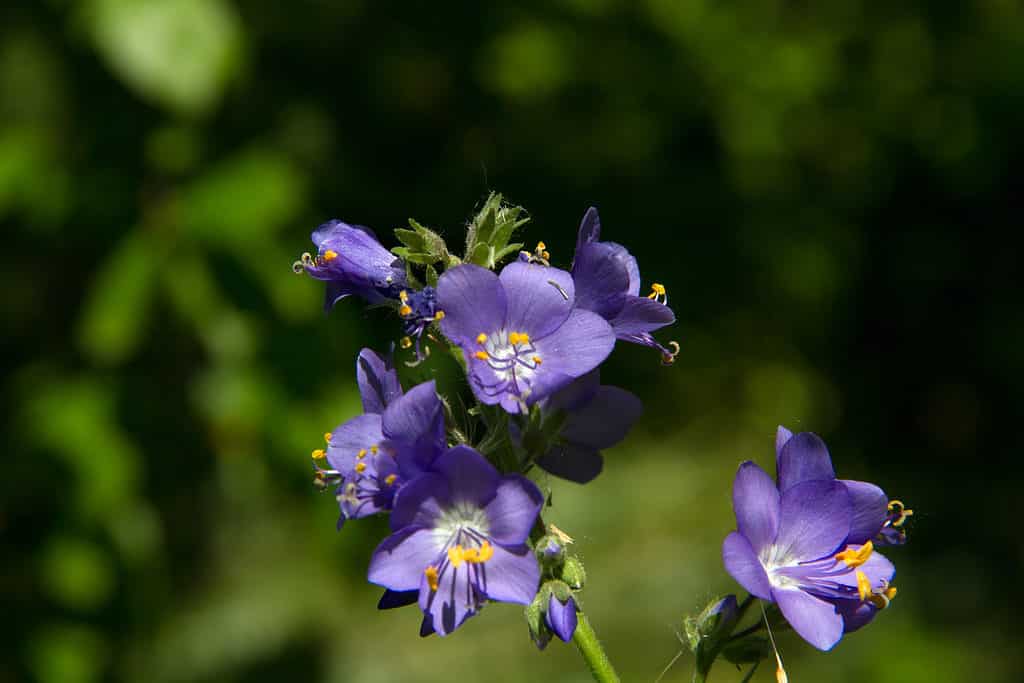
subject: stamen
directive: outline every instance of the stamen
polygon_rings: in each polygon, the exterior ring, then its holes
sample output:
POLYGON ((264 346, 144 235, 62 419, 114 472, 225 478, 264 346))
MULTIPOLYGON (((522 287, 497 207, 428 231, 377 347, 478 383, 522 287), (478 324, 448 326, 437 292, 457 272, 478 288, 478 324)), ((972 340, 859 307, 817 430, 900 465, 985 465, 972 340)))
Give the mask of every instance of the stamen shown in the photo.
POLYGON ((487 339, 487 335, 486 334, 481 332, 476 338, 477 343, 482 345, 486 343, 487 339))
POLYGON ((515 332, 510 332, 508 336, 508 340, 510 344, 515 345, 519 344, 519 333, 515 332))
POLYGON ((857 570, 856 574, 858 594, 862 602, 867 600, 872 594, 872 588, 870 580, 864 572, 860 570, 857 570))
POLYGON ((761 610, 765 625, 766 630, 768 634, 771 646, 777 662, 776 677, 777 683, 788 683, 788 676, 784 668, 782 660, 775 641, 763 602, 760 602, 761 610))
POLYGON ((408 294, 406 290, 401 290, 399 293, 399 299, 403 304, 407 302, 408 298, 408 294))
POLYGON ((322 257, 324 261, 329 263, 338 257, 338 253, 336 251, 328 249, 324 253, 322 257))
POLYGON ((489 359, 489 357, 486 351, 477 351, 474 355, 477 359, 485 361, 489 359))
POLYGON ((377 454, 379 449, 377 445, 373 445, 370 449, 371 454, 375 455, 377 454))
POLYGON ((366 470, 367 466, 365 462, 360 462, 356 464, 354 468, 357 473, 362 473, 366 470))
POLYGON ((667 305, 667 292, 665 286, 659 283, 652 283, 651 287, 652 289, 651 293, 647 297, 647 298, 667 305))
POLYGON ((412 312, 412 308, 407 304, 403 304, 399 309, 399 315, 403 317, 409 316, 412 312))
POLYGON ((413 342, 410 337, 407 336, 400 339, 399 343, 402 349, 407 349, 411 347, 413 342))
POLYGON ((680 351, 681 348, 678 342, 674 341, 668 342, 669 351, 662 353, 662 365, 673 365, 680 351))
POLYGON ((537 357, 536 355, 532 357, 533 362, 538 365, 542 365, 542 360, 538 355, 537 357))
POLYGON ((446 314, 443 310, 436 310, 434 318, 436 321, 440 321, 444 319, 446 314))
POLYGON ((325 442, 330 443, 332 437, 332 433, 331 432, 328 432, 324 433, 324 438, 325 442))
POLYGON ((456 546, 449 548, 447 552, 448 557, 451 564, 454 568, 458 568, 462 564, 465 559, 465 552, 461 545, 456 545, 456 546))
POLYGON ((891 526, 898 528, 904 525, 907 518, 914 514, 913 509, 907 509, 902 501, 897 500, 889 501, 888 508, 888 514, 895 517, 890 523, 891 526))
POLYGON ((364 459, 367 454, 367 450, 365 449, 360 449, 358 453, 357 454, 357 459, 364 459))
POLYGON ((322 459, 326 457, 326 452, 322 449, 317 449, 312 451, 311 456, 314 460, 318 459, 322 459))
POLYGON ((436 592, 438 588, 438 569, 433 566, 429 566, 424 570, 424 574, 427 580, 429 588, 432 592, 436 592))
POLYGON ((844 562, 849 567, 854 568, 859 567, 865 563, 871 557, 873 550, 873 544, 869 539, 861 548, 855 549, 850 545, 843 551, 835 555, 835 560, 844 562))
POLYGON ((388 486, 392 486, 395 482, 397 478, 397 474, 389 474, 385 479, 385 484, 388 486))

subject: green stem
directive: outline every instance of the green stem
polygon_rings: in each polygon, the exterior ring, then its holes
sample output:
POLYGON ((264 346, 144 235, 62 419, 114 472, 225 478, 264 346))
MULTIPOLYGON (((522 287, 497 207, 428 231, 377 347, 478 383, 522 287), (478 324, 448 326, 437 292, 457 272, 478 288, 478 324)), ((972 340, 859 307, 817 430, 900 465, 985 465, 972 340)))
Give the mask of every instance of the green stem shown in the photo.
POLYGON ((573 637, 573 641, 584 660, 587 664, 594 679, 599 683, 619 683, 620 680, 606 654, 586 615, 580 610, 577 615, 578 621, 573 637))
POLYGON ((692 683, 705 683, 706 679, 706 672, 702 672, 695 668, 691 679, 692 683))

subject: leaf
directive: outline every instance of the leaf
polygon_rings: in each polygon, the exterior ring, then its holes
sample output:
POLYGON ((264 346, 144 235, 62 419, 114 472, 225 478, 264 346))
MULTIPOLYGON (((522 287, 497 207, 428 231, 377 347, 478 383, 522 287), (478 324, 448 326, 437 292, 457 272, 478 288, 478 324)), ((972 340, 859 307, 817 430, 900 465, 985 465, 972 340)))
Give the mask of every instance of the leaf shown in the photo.
POLYGON ((432 255, 420 252, 414 252, 405 247, 394 247, 390 251, 409 263, 414 263, 423 265, 432 264, 439 260, 432 255))
POLYGON ((396 238, 403 244, 410 249, 417 252, 427 252, 427 244, 424 236, 414 230, 400 229, 394 231, 396 238))
POLYGON ((432 287, 436 287, 439 277, 436 269, 431 265, 427 265, 426 270, 426 284, 432 287))

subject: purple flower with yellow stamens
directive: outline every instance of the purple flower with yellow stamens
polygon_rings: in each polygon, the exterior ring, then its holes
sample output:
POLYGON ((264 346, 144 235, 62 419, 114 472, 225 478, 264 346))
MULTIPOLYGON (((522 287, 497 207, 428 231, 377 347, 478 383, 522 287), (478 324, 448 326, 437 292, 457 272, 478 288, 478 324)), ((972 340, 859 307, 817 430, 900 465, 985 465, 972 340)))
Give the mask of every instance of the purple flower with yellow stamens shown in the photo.
POLYGON ((437 306, 436 292, 433 287, 427 286, 418 291, 401 290, 398 295, 400 304, 398 312, 402 320, 404 336, 401 342, 402 348, 409 348, 415 345, 415 354, 418 361, 426 357, 421 348, 422 337, 432 323, 441 321, 445 316, 445 312, 437 306))
POLYGON ((541 403, 545 417, 564 412, 564 417, 549 449, 536 460, 536 464, 550 473, 578 483, 585 483, 595 478, 603 469, 603 457, 599 451, 609 448, 622 441, 643 410, 641 401, 634 394, 621 388, 600 384, 599 371, 595 369, 550 396, 541 403))
POLYGON ((319 226, 312 234, 312 240, 317 249, 317 255, 304 254, 296 266, 298 273, 303 270, 313 277, 327 282, 325 308, 329 310, 336 302, 350 295, 357 295, 375 305, 396 297, 399 291, 406 287, 406 275, 403 262, 381 245, 372 231, 364 226, 351 225, 335 219, 319 226))
POLYGON ((437 304, 446 313, 440 323, 443 333, 464 351, 470 384, 478 400, 489 405, 499 404, 510 413, 524 412, 526 407, 559 389, 598 366, 613 349, 615 338, 610 325, 598 315, 575 307, 575 288, 569 272, 539 264, 516 261, 504 267, 500 276, 484 268, 467 264, 450 269, 440 277, 437 288, 437 304))
POLYGON ((675 322, 674 314, 667 304, 667 290, 662 284, 654 283, 650 295, 640 296, 641 281, 637 261, 625 247, 616 243, 599 241, 601 228, 598 210, 592 206, 585 214, 580 225, 572 269, 572 274, 576 290, 576 303, 579 308, 597 313, 610 323, 618 339, 654 348, 660 351, 664 362, 671 363, 679 351, 678 343, 671 342, 668 349, 655 340, 650 332, 675 322))
POLYGON ((777 603, 790 625, 807 641, 821 650, 831 649, 844 634, 866 624, 896 593, 890 584, 895 570, 890 561, 875 551, 872 540, 885 522, 884 493, 871 483, 836 480, 827 448, 818 436, 808 433, 793 435, 781 427, 777 437, 777 484, 757 465, 747 460, 740 466, 733 486, 733 505, 738 527, 723 542, 723 560, 728 572, 754 596, 777 603))
POLYGON ((421 633, 436 632, 445 636, 478 611, 487 600, 529 604, 537 593, 540 571, 535 555, 525 543, 545 500, 535 484, 519 475, 502 475, 479 454, 467 446, 456 446, 439 457, 429 470, 404 486, 397 497, 389 522, 393 533, 373 552, 368 575, 369 580, 388 589, 386 607, 403 603, 416 591, 418 603, 425 616, 421 633))

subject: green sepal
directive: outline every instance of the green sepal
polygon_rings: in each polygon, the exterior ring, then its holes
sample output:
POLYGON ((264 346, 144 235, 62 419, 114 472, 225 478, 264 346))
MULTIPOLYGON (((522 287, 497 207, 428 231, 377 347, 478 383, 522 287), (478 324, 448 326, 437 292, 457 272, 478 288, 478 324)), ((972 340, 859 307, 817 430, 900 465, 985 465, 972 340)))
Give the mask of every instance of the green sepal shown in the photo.
POLYGON ((740 639, 728 642, 720 649, 721 656, 728 661, 738 666, 744 664, 752 664, 771 656, 771 646, 767 637, 755 635, 750 635, 740 639))
POLYGON ((426 239, 418 231, 399 228, 394 231, 396 238, 413 252, 425 253, 429 253, 426 239))
POLYGON ((433 265, 427 265, 425 271, 426 284, 432 287, 436 287, 439 277, 437 271, 433 265))
POLYGON ((474 264, 493 269, 508 255, 518 252, 522 244, 508 244, 515 230, 529 221, 529 216, 520 218, 524 213, 522 207, 505 205, 501 193, 491 193, 470 224, 467 236, 465 261, 474 264))
POLYGON ((571 588, 575 590, 581 590, 586 582, 586 572, 583 565, 577 557, 566 557, 562 570, 561 575, 562 580, 571 588))
POLYGON ((429 253, 415 252, 406 247, 393 247, 390 251, 407 262, 423 265, 427 265, 435 263, 439 260, 429 253))

